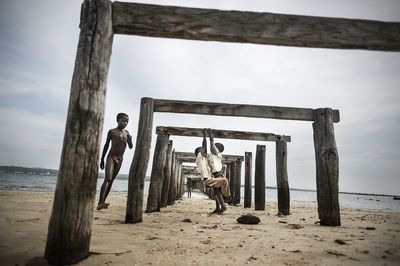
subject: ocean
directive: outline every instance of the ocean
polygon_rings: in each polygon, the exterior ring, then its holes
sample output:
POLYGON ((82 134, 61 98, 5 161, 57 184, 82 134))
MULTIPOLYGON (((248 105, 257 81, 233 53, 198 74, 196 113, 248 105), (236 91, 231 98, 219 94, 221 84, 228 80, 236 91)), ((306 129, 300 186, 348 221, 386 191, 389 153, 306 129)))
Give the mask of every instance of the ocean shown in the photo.
MULTIPOLYGON (((0 190, 26 191, 45 192, 53 192, 56 186, 57 176, 51 175, 41 175, 17 173, 8 173, 0 172, 0 190)), ((400 200, 394 200, 393 196, 375 195, 351 193, 339 193, 339 200, 341 208, 346 208, 363 209, 384 211, 393 212, 400 212, 400 200)), ((317 198, 315 191, 297 190, 290 189, 290 198, 291 202, 298 202, 316 204, 317 198)), ((114 182, 110 193, 128 193, 128 180, 126 175, 120 175, 114 182)), ((277 202, 277 191, 273 188, 266 188, 266 202, 277 202)), ((97 190, 99 190, 104 178, 100 176, 97 183, 97 190)), ((145 181, 144 192, 146 196, 149 186, 149 181, 145 181)), ((244 189, 242 186, 241 194, 242 198, 244 194, 244 189)))

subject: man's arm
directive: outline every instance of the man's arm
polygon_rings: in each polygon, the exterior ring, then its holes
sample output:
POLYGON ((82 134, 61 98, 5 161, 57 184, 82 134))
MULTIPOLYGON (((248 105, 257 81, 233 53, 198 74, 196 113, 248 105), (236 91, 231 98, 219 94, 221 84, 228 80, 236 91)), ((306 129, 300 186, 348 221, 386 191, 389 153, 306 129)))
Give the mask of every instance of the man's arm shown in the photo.
POLYGON ((220 153, 216 146, 215 146, 213 137, 212 136, 212 131, 209 127, 208 132, 210 140, 210 149, 213 154, 218 155, 220 153))
POLYGON ((103 148, 102 156, 101 157, 100 167, 103 171, 104 167, 104 159, 106 154, 109 147, 109 143, 110 143, 112 137, 112 133, 111 130, 109 130, 107 136, 106 142, 103 148))
POLYGON ((204 157, 208 156, 207 155, 207 144, 206 133, 206 129, 203 129, 203 137, 202 146, 202 150, 201 152, 204 157))

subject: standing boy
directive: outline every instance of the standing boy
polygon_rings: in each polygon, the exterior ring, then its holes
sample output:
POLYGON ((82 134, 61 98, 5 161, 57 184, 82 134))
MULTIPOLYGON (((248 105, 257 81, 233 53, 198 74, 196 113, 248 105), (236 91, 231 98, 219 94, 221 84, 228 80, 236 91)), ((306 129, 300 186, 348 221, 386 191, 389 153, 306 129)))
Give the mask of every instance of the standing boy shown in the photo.
POLYGON ((98 205, 96 210, 100 210, 109 206, 109 203, 104 203, 110 191, 112 184, 116 177, 122 165, 123 157, 127 143, 130 150, 133 147, 132 138, 128 131, 125 129, 129 121, 128 115, 124 113, 119 113, 116 118, 118 124, 116 128, 108 130, 107 139, 103 149, 100 165, 100 167, 103 171, 105 165, 105 176, 104 181, 101 187, 98 205), (104 159, 106 154, 109 147, 111 141, 111 148, 108 154, 106 159, 106 163, 104 163, 104 159))

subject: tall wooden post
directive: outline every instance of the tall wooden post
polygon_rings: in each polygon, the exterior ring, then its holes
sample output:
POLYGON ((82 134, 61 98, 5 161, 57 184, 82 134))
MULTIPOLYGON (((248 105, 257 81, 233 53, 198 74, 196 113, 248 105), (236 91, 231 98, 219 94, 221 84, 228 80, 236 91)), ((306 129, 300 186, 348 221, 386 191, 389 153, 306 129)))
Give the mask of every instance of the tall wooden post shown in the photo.
POLYGON ((148 166, 148 162, 150 155, 151 137, 153 120, 154 100, 151 98, 142 98, 140 112, 140 116, 138 124, 138 128, 135 151, 131 166, 130 166, 128 186, 128 194, 125 223, 135 223, 143 221, 143 200, 144 180, 148 166))
POLYGON ((166 158, 166 160, 164 168, 164 178, 161 193, 161 208, 165 207, 167 206, 169 190, 171 181, 171 176, 172 156, 172 152, 173 142, 171 139, 168 143, 166 158))
POLYGON ((179 159, 178 161, 177 166, 177 181, 176 196, 176 200, 179 200, 181 198, 182 184, 182 163, 179 159))
POLYGON ((173 205, 175 201, 175 196, 176 178, 176 173, 175 175, 176 167, 176 157, 174 149, 172 153, 171 166, 171 176, 170 185, 168 193, 168 198, 167 205, 173 205))
POLYGON ((244 208, 249 208, 251 207, 252 197, 252 153, 250 152, 245 152, 245 178, 244 197, 244 208))
POLYGON ((277 181, 278 203, 278 213, 285 215, 290 215, 290 194, 288 181, 287 164, 287 143, 284 141, 276 141, 276 171, 277 181))
POLYGON ((341 223, 340 218, 339 195, 339 188, 338 184, 339 178, 339 160, 334 131, 332 109, 328 108, 315 109, 313 126, 314 134, 314 142, 316 162, 316 174, 317 192, 318 210, 321 225, 334 226, 340 226, 341 223))
POLYGON ((160 210, 161 190, 163 179, 163 175, 166 157, 167 147, 168 145, 169 135, 165 134, 158 134, 154 153, 153 160, 151 176, 149 190, 147 201, 146 212, 149 213, 154 212, 160 210))
POLYGON ((266 161, 266 146, 264 145, 257 145, 256 151, 255 166, 255 210, 265 210, 265 175, 266 169, 265 165, 266 161))
POLYGON ((234 204, 234 200, 236 191, 235 189, 236 181, 236 170, 235 163, 233 162, 229 164, 230 171, 230 177, 229 182, 230 188, 231 198, 229 202, 229 204, 234 204))
POLYGON ((49 222, 47 240, 45 252, 45 258, 52 264, 74 264, 89 256, 89 251, 93 213, 96 190, 101 137, 103 125, 107 77, 113 41, 112 16, 112 9, 111 2, 106 0, 86 0, 82 5, 79 41, 71 87, 69 105, 58 177, 54 197, 52 212, 49 222))
POLYGON ((235 192, 233 202, 234 205, 240 204, 241 190, 241 174, 242 160, 240 159, 238 159, 235 164, 235 177, 234 175, 235 181, 235 186, 234 188, 235 192))

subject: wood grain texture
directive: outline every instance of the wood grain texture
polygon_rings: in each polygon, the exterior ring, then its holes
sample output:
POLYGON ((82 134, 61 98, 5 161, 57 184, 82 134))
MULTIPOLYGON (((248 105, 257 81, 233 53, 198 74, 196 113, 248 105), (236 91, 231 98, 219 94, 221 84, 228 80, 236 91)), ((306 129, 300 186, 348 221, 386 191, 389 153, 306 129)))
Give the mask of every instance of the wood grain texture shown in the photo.
POLYGON ((156 37, 211 41, 246 43, 302 47, 379 50, 384 51, 400 51, 400 22, 386 22, 367 20, 279 14, 262 12, 232 11, 155 5, 132 3, 113 2, 113 25, 115 33, 156 37))
POLYGON ((287 143, 282 141, 278 141, 280 142, 276 142, 276 171, 277 183, 278 205, 278 213, 285 215, 290 215, 290 195, 288 178, 287 163, 287 143))
POLYGON ((101 137, 103 126, 107 78, 113 40, 113 36, 111 16, 112 10, 110 1, 102 0, 86 1, 82 5, 79 41, 72 80, 69 104, 59 171, 51 216, 49 222, 45 256, 49 263, 58 265, 73 264, 89 256, 89 250, 95 197, 98 174, 98 166, 101 137))
POLYGON ((341 226, 340 216, 339 195, 339 188, 338 184, 339 180, 339 157, 337 149, 332 118, 332 110, 328 108, 323 109, 319 109, 315 111, 315 122, 313 123, 315 155, 316 161, 316 175, 317 191, 318 211, 321 225, 334 226, 341 226))
POLYGON ((245 152, 245 174, 244 197, 244 208, 249 208, 251 207, 252 199, 252 153, 250 152, 245 152))
MULTIPOLYGON (((314 117, 314 109, 310 108, 285 107, 273 106, 251 105, 207 102, 183 101, 159 99, 155 99, 155 103, 154 112, 186 113, 204 115, 229 116, 245 117, 264 118, 309 121, 313 121, 314 117)), ((339 110, 333 110, 333 122, 340 122, 339 110)))
POLYGON ((166 160, 164 168, 164 175, 163 173, 164 178, 162 186, 161 199, 161 208, 166 207, 168 202, 168 198, 169 190, 171 182, 171 178, 172 160, 173 142, 171 139, 168 143, 167 151, 166 160))
MULTIPOLYGON (((233 139, 243 140, 260 141, 283 141, 290 142, 292 138, 289 136, 273 134, 274 133, 253 132, 226 130, 212 129, 213 135, 214 138, 233 139)), ((194 137, 203 137, 203 128, 196 128, 174 127, 167 127, 160 126, 156 127, 156 134, 165 134, 177 136, 194 137)))
POLYGON ((265 201, 266 203, 265 194, 265 187, 266 183, 265 179, 266 175, 266 146, 264 145, 257 145, 256 149, 255 168, 255 210, 265 210, 265 201))

